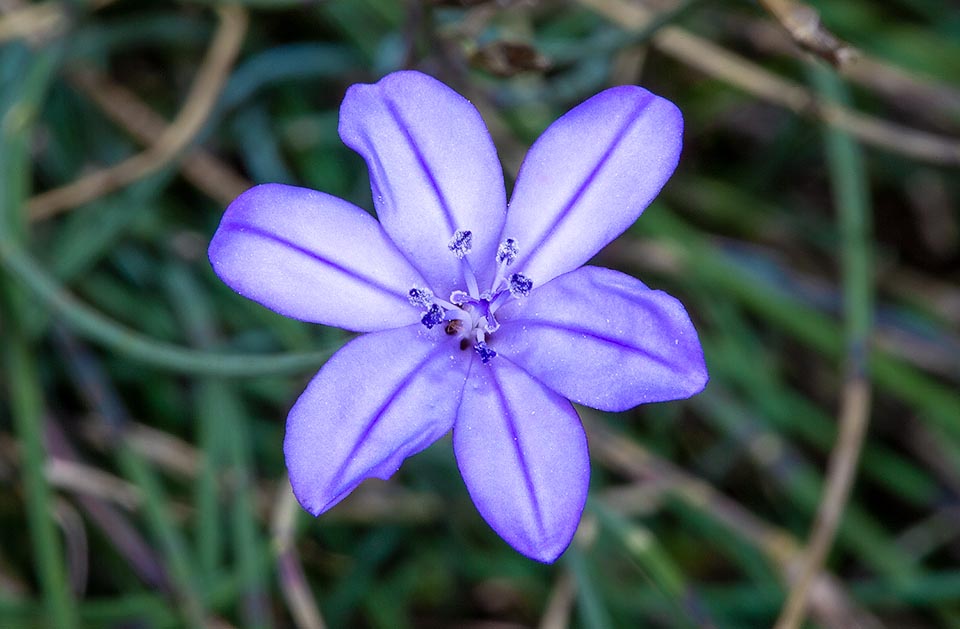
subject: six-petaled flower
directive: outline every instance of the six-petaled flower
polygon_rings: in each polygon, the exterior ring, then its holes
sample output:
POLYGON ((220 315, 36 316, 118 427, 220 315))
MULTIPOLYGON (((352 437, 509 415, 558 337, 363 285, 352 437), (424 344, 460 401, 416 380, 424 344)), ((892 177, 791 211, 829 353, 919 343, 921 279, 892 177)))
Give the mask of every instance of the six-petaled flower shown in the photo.
POLYGON ((582 265, 636 220, 672 174, 681 149, 682 119, 674 104, 634 85, 608 89, 568 112, 547 129, 526 155, 508 206, 500 162, 480 114, 468 101, 443 84, 418 72, 397 72, 376 83, 351 86, 341 104, 340 138, 366 160, 379 222, 361 208, 321 192, 277 184, 258 185, 230 204, 210 245, 209 257, 217 274, 237 292, 287 316, 364 333, 346 344, 318 372, 289 413, 284 448, 291 484, 300 503, 315 516, 331 508, 368 477, 390 477, 406 457, 419 452, 452 429, 456 460, 468 490, 481 515, 506 541, 523 554, 547 563, 556 559, 572 540, 586 500, 589 477, 588 442, 572 402, 616 412, 644 403, 684 398, 701 391, 708 379, 697 334, 680 302, 618 271, 582 265))

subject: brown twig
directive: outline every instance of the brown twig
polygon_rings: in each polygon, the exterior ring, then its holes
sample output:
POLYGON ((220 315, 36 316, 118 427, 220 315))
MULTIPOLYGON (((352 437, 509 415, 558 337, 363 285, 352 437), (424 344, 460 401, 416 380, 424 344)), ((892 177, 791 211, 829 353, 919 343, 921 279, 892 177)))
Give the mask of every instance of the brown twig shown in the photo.
POLYGON ((85 521, 69 501, 59 497, 54 502, 51 515, 61 529, 64 542, 64 552, 70 586, 72 591, 78 595, 82 595, 86 590, 89 573, 90 559, 89 544, 85 521))
POLYGON ((812 53, 838 67, 844 67, 858 55, 853 48, 836 37, 822 26, 819 13, 812 7, 796 0, 759 0, 778 23, 802 49, 812 53))
POLYGON ((276 501, 272 520, 273 544, 277 557, 280 587, 297 627, 301 629, 325 629, 326 626, 307 583, 295 544, 295 522, 301 509, 285 478, 279 489, 279 495, 276 501))
POLYGON ((84 511, 86 518, 112 544, 144 584, 158 591, 170 593, 172 588, 164 567, 154 551, 129 520, 111 503, 115 502, 127 509, 133 509, 143 500, 138 488, 105 471, 86 465, 62 428, 56 416, 50 415, 46 424, 46 440, 51 456, 46 467, 46 474, 51 485, 59 490, 73 493, 72 500, 84 511))
MULTIPOLYGON (((663 26, 652 38, 653 45, 664 53, 702 72, 743 90, 757 97, 785 108, 799 115, 811 116, 847 132, 859 140, 872 146, 920 160, 950 165, 960 165, 960 140, 948 138, 883 120, 819 99, 799 83, 783 78, 720 46, 676 26, 663 26)), ((580 3, 602 14, 628 30, 640 31, 650 22, 652 14, 642 6, 621 0, 579 0, 580 3)))
POLYGON ((570 570, 564 570, 556 579, 548 599, 546 607, 538 625, 538 629, 565 629, 569 626, 569 622, 577 592, 576 582, 570 570))
POLYGON ((129 482, 98 468, 73 460, 51 456, 46 465, 46 474, 48 482, 59 490, 73 493, 115 503, 128 510, 133 510, 139 507, 142 501, 142 496, 138 488, 129 482))
MULTIPOLYGON (((952 123, 960 113, 960 89, 914 72, 910 72, 859 50, 856 62, 847 64, 839 69, 840 74, 852 82, 871 90, 885 99, 890 105, 903 111, 908 111, 912 117, 924 119, 932 124, 946 128, 955 127, 952 123)), ((781 30, 767 20, 738 17, 728 17, 723 20, 731 33, 747 41, 758 53, 770 55, 800 55, 797 47, 781 36, 781 30)))
MULTIPOLYGON (((566 629, 569 625, 578 590, 578 585, 573 573, 570 568, 566 568, 560 574, 555 583, 544 612, 538 625, 538 629, 566 629)), ((599 533, 599 524, 596 517, 590 514, 584 514, 574 537, 572 544, 583 550, 587 550, 593 546, 599 533)))
MULTIPOLYGON (((656 456, 633 441, 619 436, 585 410, 581 412, 588 435, 592 457, 605 466, 627 477, 675 496, 703 512, 759 550, 780 569, 787 581, 793 582, 797 577, 792 568, 801 551, 798 541, 788 533, 765 522, 706 482, 692 476, 671 463, 656 456)), ((834 629, 878 629, 884 626, 880 621, 858 606, 847 594, 840 583, 826 572, 817 571, 810 592, 810 605, 819 622, 834 629)))
POLYGON ((868 421, 870 404, 870 383, 861 372, 848 379, 843 394, 840 416, 840 431, 837 442, 832 453, 825 483, 824 495, 819 505, 817 515, 807 547, 799 559, 797 575, 775 629, 796 629, 801 625, 814 582, 824 563, 833 541, 852 486, 868 421))
MULTIPOLYGON (((121 126, 139 142, 147 146, 154 145, 168 132, 169 124, 165 119, 129 89, 113 81, 105 75, 88 68, 70 73, 68 78, 74 86, 101 108, 108 117, 121 126)), ((230 166, 202 148, 192 146, 184 154, 178 165, 183 176, 199 190, 219 203, 227 204, 253 184, 240 175, 230 166)))
POLYGON ((239 50, 246 30, 247 12, 236 5, 226 5, 217 9, 221 21, 207 54, 194 80, 185 103, 174 121, 152 146, 114 166, 92 173, 68 185, 45 192, 30 199, 28 206, 32 219, 46 218, 76 206, 90 201, 139 179, 161 168, 175 157, 193 138, 200 129, 213 107, 239 50))
POLYGON ((47 2, 34 5, 14 5, 1 7, 4 11, 4 15, 0 16, 0 42, 21 38, 25 39, 33 43, 38 43, 50 38, 62 32, 66 25, 66 20, 59 3, 47 2))
MULTIPOLYGON (((162 470, 182 478, 191 479, 198 476, 201 465, 202 454, 196 447, 168 432, 140 423, 129 421, 125 424, 125 442, 134 452, 162 470)), ((81 431, 85 438, 104 450, 109 450, 113 445, 112 440, 116 437, 110 433, 111 427, 100 418, 95 417, 93 421, 82 423, 81 431)))
MULTIPOLYGON (((827 155, 831 173, 834 177, 833 195, 844 243, 841 262, 843 280, 846 375, 843 386, 838 424, 838 437, 833 447, 816 518, 805 549, 797 564, 798 574, 776 624, 776 629, 798 629, 804 622, 808 600, 815 575, 823 568, 833 543, 854 482, 869 421, 871 405, 871 386, 868 363, 872 324, 874 275, 871 271, 873 261, 870 244, 870 204, 867 198, 867 177, 860 162, 859 147, 847 137, 833 130, 829 137, 839 141, 827 143, 827 155)), ((845 93, 838 78, 825 69, 814 77, 821 92, 842 100, 845 93)))

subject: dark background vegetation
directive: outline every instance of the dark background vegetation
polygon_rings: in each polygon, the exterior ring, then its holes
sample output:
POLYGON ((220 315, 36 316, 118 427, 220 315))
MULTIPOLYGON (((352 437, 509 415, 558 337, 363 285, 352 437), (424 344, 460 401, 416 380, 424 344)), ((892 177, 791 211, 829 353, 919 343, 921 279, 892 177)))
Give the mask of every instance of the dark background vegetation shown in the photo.
POLYGON ((805 600, 810 627, 960 627, 960 288, 960 6, 951 0, 775 2, 643 0, 413 1, 0 1, 0 627, 626 627, 739 627, 798 626, 783 604, 805 600), (204 252, 226 203, 253 182, 287 182, 319 188, 370 208, 366 168, 337 138, 338 106, 346 87, 409 66, 431 73, 469 97, 484 114, 499 149, 509 187, 529 143, 557 116, 608 85, 637 83, 676 102, 686 116, 685 148, 677 173, 637 224, 598 256, 598 263, 626 271, 681 298, 698 325, 712 378, 706 392, 688 401, 644 406, 614 417, 582 408, 593 457, 591 496, 577 540, 555 566, 540 565, 516 554, 481 521, 460 481, 448 439, 409 460, 391 482, 371 481, 316 521, 289 497, 281 451, 284 415, 318 365, 347 338, 341 331, 289 321, 233 294, 212 275, 204 252), (813 28, 809 7, 819 10, 825 30, 813 28), (857 469, 848 501, 843 487, 857 469))

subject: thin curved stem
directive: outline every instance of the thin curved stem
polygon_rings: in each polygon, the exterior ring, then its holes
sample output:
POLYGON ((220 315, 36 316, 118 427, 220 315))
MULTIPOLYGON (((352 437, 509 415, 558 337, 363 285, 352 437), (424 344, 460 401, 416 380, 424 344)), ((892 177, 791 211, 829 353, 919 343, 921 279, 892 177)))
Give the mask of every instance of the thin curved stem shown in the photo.
MULTIPOLYGON (((844 290, 845 338, 847 369, 839 416, 839 436, 831 454, 823 495, 807 545, 798 563, 798 570, 785 605, 777 622, 776 629, 797 629, 802 625, 814 580, 823 567, 833 542, 854 481, 870 414, 871 383, 868 376, 867 359, 873 307, 871 258, 869 242, 870 228, 870 207, 866 173, 858 146, 852 138, 838 129, 827 128, 827 154, 843 241, 842 269, 844 290)), ((817 67, 811 75, 823 97, 843 103, 846 96, 845 86, 831 71, 817 67)))
MULTIPOLYGON (((217 9, 220 24, 203 63, 194 80, 186 102, 174 121, 152 146, 118 164, 85 176, 67 185, 39 194, 28 201, 30 216, 33 220, 49 217, 66 210, 91 201, 160 169, 179 154, 198 133, 214 106, 242 44, 248 21, 246 10, 237 6, 224 6, 217 9)), ((73 74, 83 74, 78 68, 73 74)))
POLYGON ((285 479, 281 484, 272 515, 272 524, 273 548, 277 556, 278 578, 289 609, 299 629, 326 629, 326 623, 314 598, 310 592, 296 546, 296 519, 303 512, 287 482, 285 479))
POLYGON ((98 312, 69 293, 37 265, 35 260, 18 246, 0 236, 0 266, 6 273, 20 281, 32 294, 62 318, 61 322, 79 335, 134 360, 162 369, 184 373, 239 377, 259 376, 267 374, 294 373, 317 369, 338 347, 332 347, 314 352, 276 354, 272 355, 219 353, 191 349, 159 341, 127 328, 98 312))

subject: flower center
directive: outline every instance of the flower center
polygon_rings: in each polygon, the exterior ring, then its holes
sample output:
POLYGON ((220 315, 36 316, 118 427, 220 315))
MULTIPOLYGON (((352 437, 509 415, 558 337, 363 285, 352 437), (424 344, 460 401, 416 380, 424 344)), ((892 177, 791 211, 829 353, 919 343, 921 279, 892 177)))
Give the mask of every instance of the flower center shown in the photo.
POLYGON ((467 256, 472 248, 472 231, 458 230, 448 243, 448 248, 460 261, 466 290, 454 290, 447 301, 437 298, 429 288, 414 287, 409 292, 409 300, 412 305, 421 309, 421 323, 429 329, 446 322, 444 328, 446 334, 459 340, 460 350, 474 349, 485 364, 498 354, 487 342, 489 338, 500 326, 494 314, 510 298, 522 298, 528 295, 533 287, 533 281, 518 272, 507 275, 507 269, 516 259, 518 252, 517 241, 509 237, 499 244, 495 257, 497 272, 489 289, 481 292, 472 266, 467 256))

